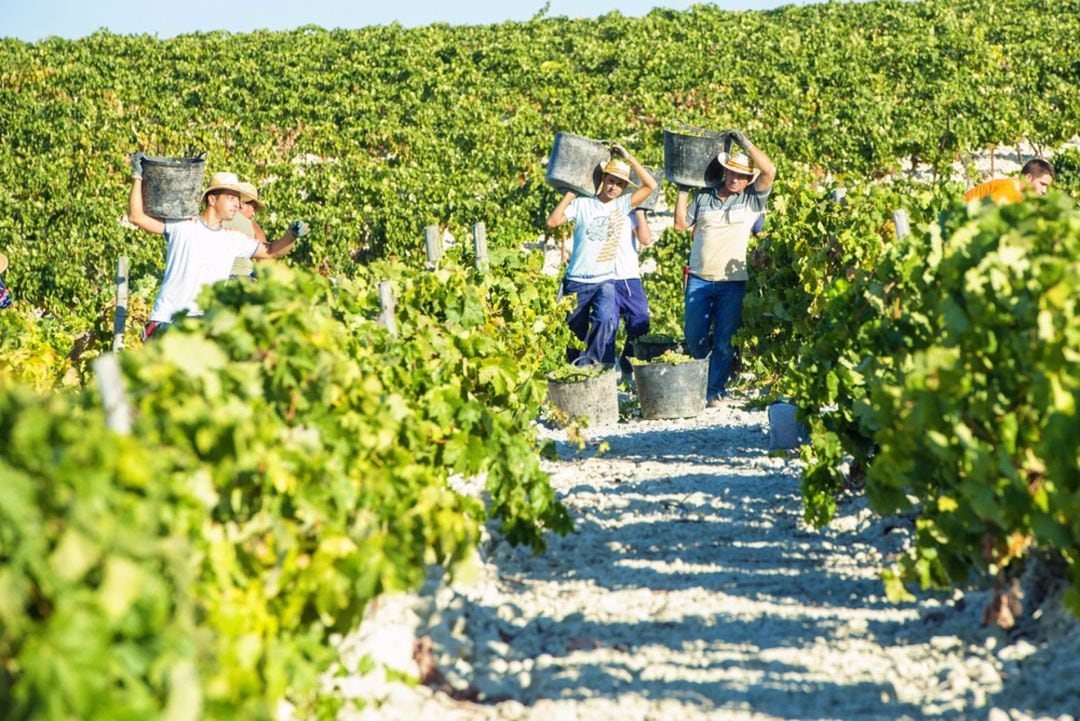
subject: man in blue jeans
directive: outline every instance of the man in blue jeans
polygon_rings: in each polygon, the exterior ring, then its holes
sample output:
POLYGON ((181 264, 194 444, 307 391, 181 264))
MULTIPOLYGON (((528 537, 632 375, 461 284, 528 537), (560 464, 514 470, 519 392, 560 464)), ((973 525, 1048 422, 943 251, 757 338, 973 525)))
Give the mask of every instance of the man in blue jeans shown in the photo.
POLYGON ((763 212, 776 175, 775 166, 765 153, 751 143, 741 131, 732 131, 733 152, 721 152, 718 159, 725 172, 721 187, 700 192, 690 204, 688 189, 679 188, 675 210, 674 226, 676 230, 692 230, 693 238, 686 294, 684 324, 689 355, 702 359, 711 352, 707 392, 709 406, 718 406, 727 394, 726 386, 731 374, 734 356, 732 338, 739 327, 747 277, 747 247, 752 228, 763 212))
POLYGON ((593 197, 577 198, 574 192, 568 190, 547 219, 547 225, 552 229, 570 221, 574 222, 573 248, 563 285, 563 294, 576 296, 576 307, 568 316, 568 324, 576 336, 586 344, 586 350, 567 349, 567 360, 576 364, 600 364, 614 339, 618 321, 614 283, 616 254, 622 242, 629 243, 631 228, 629 215, 631 207, 642 203, 656 187, 656 179, 622 146, 616 142, 612 147, 613 157, 605 167, 599 190, 593 197), (644 183, 630 194, 624 194, 630 183, 632 169, 644 183))

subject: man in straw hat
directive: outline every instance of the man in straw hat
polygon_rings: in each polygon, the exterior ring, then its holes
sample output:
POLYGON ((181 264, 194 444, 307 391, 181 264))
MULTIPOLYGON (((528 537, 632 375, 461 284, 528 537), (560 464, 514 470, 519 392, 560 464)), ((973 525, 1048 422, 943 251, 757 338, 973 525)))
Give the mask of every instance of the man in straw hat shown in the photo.
MULTIPOLYGON (((264 244, 268 242, 264 231, 254 218, 256 212, 265 208, 265 204, 259 199, 257 188, 252 183, 242 182, 240 184, 244 191, 239 210, 233 218, 222 221, 222 228, 239 231, 248 237, 259 241, 264 244)), ((254 261, 249 257, 237 257, 234 261, 230 274, 230 279, 254 280, 254 261)))
POLYGON ((747 277, 747 250, 752 228, 763 212, 776 175, 775 166, 765 153, 751 143, 741 131, 731 131, 732 152, 721 152, 717 158, 724 170, 723 183, 719 187, 699 192, 691 205, 687 189, 680 187, 675 208, 674 226, 676 230, 692 230, 693 238, 686 290, 684 322, 688 353, 696 358, 704 358, 711 352, 707 390, 708 405, 715 407, 727 396, 727 384, 732 371, 734 356, 732 338, 739 327, 747 277))
POLYGON ((562 287, 563 294, 576 296, 576 307, 566 318, 573 333, 587 345, 584 352, 574 349, 567 349, 567 360, 577 364, 602 364, 614 338, 618 321, 614 283, 616 255, 622 242, 630 243, 631 224, 629 216, 631 208, 642 203, 656 187, 656 179, 621 145, 615 142, 612 146, 612 159, 605 165, 599 189, 595 196, 578 198, 574 192, 568 190, 547 219, 547 225, 552 229, 569 221, 574 223, 573 248, 562 287), (631 184, 631 169, 642 179, 643 185, 625 195, 625 191, 631 184))
POLYGON ((131 155, 132 184, 129 200, 129 219, 132 224, 151 233, 164 235, 167 242, 166 265, 160 289, 144 334, 145 341, 169 326, 175 314, 182 311, 193 317, 203 314, 195 301, 204 286, 227 280, 235 257, 246 257, 260 259, 282 257, 307 230, 303 221, 293 221, 285 235, 269 246, 234 230, 223 229, 222 223, 235 217, 243 200, 249 197, 245 188, 234 173, 224 172, 215 173, 202 197, 203 209, 199 216, 179 221, 166 221, 147 215, 143 208, 142 177, 142 153, 131 155))

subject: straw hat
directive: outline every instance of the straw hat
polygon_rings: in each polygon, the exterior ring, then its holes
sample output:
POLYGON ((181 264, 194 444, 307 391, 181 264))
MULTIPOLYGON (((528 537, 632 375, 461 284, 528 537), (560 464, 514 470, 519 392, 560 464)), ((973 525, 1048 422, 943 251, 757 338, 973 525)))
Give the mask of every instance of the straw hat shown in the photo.
POLYGON ((209 187, 204 192, 201 198, 201 202, 205 201, 208 194, 217 190, 231 190, 236 192, 242 197, 247 196, 247 192, 236 174, 229 172, 218 172, 211 176, 209 187))
POLYGON ((264 210, 267 205, 259 199, 257 187, 253 184, 248 182, 242 182, 238 184, 243 188, 241 195, 241 201, 254 205, 257 210, 264 210))
POLYGON ((2 273, 7 269, 9 264, 8 259, 4 254, 0 253, 0 273, 2 273))
POLYGON ((717 158, 721 166, 741 174, 751 176, 754 181, 760 173, 760 169, 755 167, 752 160, 747 153, 740 151, 734 153, 724 152, 720 152, 717 158))
POLYGON ((626 162, 617 158, 612 158, 603 169, 603 173, 626 181, 628 185, 636 187, 638 185, 631 180, 631 166, 626 162))

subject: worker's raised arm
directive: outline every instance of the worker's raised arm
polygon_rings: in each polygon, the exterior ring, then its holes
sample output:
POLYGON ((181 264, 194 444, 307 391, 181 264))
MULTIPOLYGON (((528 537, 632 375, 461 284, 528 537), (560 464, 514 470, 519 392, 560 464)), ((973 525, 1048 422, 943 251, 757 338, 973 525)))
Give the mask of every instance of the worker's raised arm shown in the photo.
POLYGON ((769 157, 749 140, 743 132, 735 131, 732 136, 732 140, 742 148, 750 157, 754 165, 760 172, 754 183, 755 190, 764 191, 772 187, 776 177, 776 167, 769 157))
POLYGON ((641 164, 625 147, 618 143, 613 143, 612 148, 613 152, 624 157, 643 184, 632 192, 630 200, 631 207, 635 207, 645 201, 657 187, 657 183, 650 172, 647 171, 641 164))
POLYGON ((565 212, 570 203, 576 198, 576 194, 572 191, 567 191, 563 197, 548 217, 546 223, 549 228, 554 228, 564 224, 568 220, 565 215, 565 212))
POLYGON ((142 175, 142 160, 144 156, 142 152, 135 152, 129 157, 132 173, 132 184, 129 196, 129 208, 128 213, 129 221, 137 227, 154 234, 164 234, 165 226, 163 220, 147 215, 143 208, 142 175))

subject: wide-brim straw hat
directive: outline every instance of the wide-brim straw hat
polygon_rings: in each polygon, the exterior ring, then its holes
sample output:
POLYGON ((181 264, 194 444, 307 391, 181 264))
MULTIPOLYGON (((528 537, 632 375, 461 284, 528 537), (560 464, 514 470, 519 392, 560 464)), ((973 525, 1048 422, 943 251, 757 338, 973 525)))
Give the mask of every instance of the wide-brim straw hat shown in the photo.
POLYGON ((751 176, 751 182, 757 179, 761 169, 755 167, 752 160, 746 152, 739 152, 731 153, 723 151, 718 154, 717 159, 721 166, 741 174, 751 176))
POLYGON ((631 166, 626 162, 617 158, 612 158, 603 169, 603 174, 612 176, 623 180, 627 182, 628 186, 637 187, 637 184, 632 181, 631 176, 631 166))
POLYGON ((238 177, 235 173, 227 172, 218 172, 211 176, 209 187, 202 194, 201 201, 205 201, 208 194, 218 190, 231 190, 236 192, 243 198, 248 195, 238 177))
POLYGON ((4 254, 0 253, 0 273, 3 273, 8 268, 9 264, 8 258, 4 254))
POLYGON ((247 182, 241 182, 240 185, 244 190, 241 194, 241 201, 254 205, 257 210, 264 210, 267 204, 259 199, 258 190, 254 184, 247 182))

